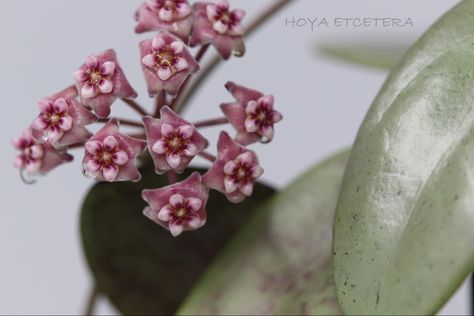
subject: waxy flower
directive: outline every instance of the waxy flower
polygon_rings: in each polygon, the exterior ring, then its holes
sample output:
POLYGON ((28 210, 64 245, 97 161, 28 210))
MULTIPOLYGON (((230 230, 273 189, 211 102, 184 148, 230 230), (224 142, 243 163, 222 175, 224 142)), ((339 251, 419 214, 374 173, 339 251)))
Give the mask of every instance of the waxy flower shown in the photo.
POLYGON ((186 42, 190 34, 193 23, 193 18, 192 9, 186 0, 147 0, 140 6, 136 12, 135 17, 138 23, 135 28, 135 32, 140 33, 144 32, 165 30, 179 37, 186 42))
POLYGON ((223 59, 228 59, 231 55, 233 51, 236 56, 242 56, 245 52, 245 45, 243 40, 244 29, 240 23, 246 13, 242 10, 229 10, 229 3, 225 0, 219 0, 215 3, 201 2, 194 4, 195 14, 195 21, 193 31, 190 42, 191 46, 213 44, 223 59))
POLYGON ((62 92, 47 98, 40 100, 38 104, 41 112, 36 120, 32 123, 32 132, 34 137, 40 142, 48 141, 57 147, 62 147, 82 143, 88 140, 93 135, 83 126, 85 126, 97 120, 96 116, 83 107, 74 97, 66 95, 62 92))
POLYGON ((87 58, 86 63, 82 65, 78 71, 74 72, 74 77, 76 81, 76 86, 80 97, 81 103, 93 109, 98 116, 104 118, 108 117, 111 111, 110 108, 113 102, 118 98, 135 98, 137 94, 126 78, 119 64, 114 50, 107 50, 97 55, 91 55, 87 58))
POLYGON ((39 174, 45 174, 62 163, 72 161, 73 157, 65 152, 57 149, 48 142, 40 143, 35 140, 32 134, 32 129, 27 129, 22 136, 13 141, 13 145, 20 153, 15 160, 14 166, 22 170, 31 176, 39 174))
POLYGON ((199 69, 199 65, 191 55, 183 42, 176 37, 164 31, 158 34, 152 39, 145 40, 140 43, 140 47, 142 62, 142 69, 144 73, 150 97, 154 96, 163 91, 175 97, 186 78, 191 74, 195 73, 199 69))
POLYGON ((119 125, 117 120, 112 119, 101 128, 85 145, 85 156, 83 160, 83 169, 86 175, 92 176, 99 181, 139 181, 141 176, 136 165, 136 157, 144 151, 146 147, 146 142, 123 134, 119 133, 119 125))
POLYGON ((237 132, 236 141, 245 145, 261 140, 263 142, 268 142, 272 140, 274 135, 274 124, 282 120, 282 114, 273 109, 274 99, 272 95, 265 96, 260 92, 238 85, 232 82, 227 82, 226 87, 236 100, 236 102, 222 104, 221 108, 228 120, 237 132))
POLYGON ((218 154, 217 159, 214 164, 203 176, 203 182, 206 186, 224 193, 231 202, 237 203, 241 201, 252 194, 255 181, 263 174, 263 169, 259 166, 257 157, 255 153, 232 140, 226 132, 221 132, 217 145, 218 149, 218 154))
POLYGON ((144 122, 149 151, 154 161, 156 173, 161 173, 170 170, 180 173, 186 168, 194 157, 208 146, 208 140, 197 131, 195 127, 172 111, 169 107, 165 106, 160 110, 160 119, 155 119, 151 117, 145 117, 144 122))
POLYGON ((207 188, 203 185, 199 173, 195 172, 185 181, 161 188, 152 190, 144 190, 142 194, 143 199, 151 206, 144 208, 144 215, 167 229, 169 229, 172 235, 176 237, 184 231, 195 230, 203 226, 206 222, 207 216, 205 208, 208 198, 209 193, 207 188))

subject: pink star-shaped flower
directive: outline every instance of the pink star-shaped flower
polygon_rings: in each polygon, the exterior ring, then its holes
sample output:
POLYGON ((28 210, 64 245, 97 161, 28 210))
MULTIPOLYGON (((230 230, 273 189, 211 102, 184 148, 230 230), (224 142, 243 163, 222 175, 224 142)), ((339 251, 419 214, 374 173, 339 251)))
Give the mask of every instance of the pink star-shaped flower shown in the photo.
POLYGON ((47 173, 62 163, 72 161, 73 157, 62 150, 58 150, 48 142, 40 143, 34 139, 31 128, 23 132, 22 136, 14 140, 13 143, 14 148, 20 151, 20 153, 15 160, 15 167, 25 171, 29 175, 45 174, 47 173))
POLYGON ((274 98, 272 95, 265 96, 260 92, 235 84, 232 82, 227 82, 226 87, 236 100, 236 102, 222 104, 221 108, 228 120, 237 132, 236 141, 244 145, 248 145, 257 141, 268 142, 272 140, 274 135, 274 124, 282 120, 283 116, 273 108, 274 98))
POLYGON ((164 31, 159 33, 152 39, 145 40, 140 43, 140 47, 142 62, 142 69, 144 73, 150 97, 155 96, 163 90, 169 94, 175 97, 188 75, 195 73, 199 69, 199 65, 191 55, 183 42, 176 37, 164 31))
POLYGON ((84 126, 85 126, 97 120, 97 117, 90 112, 79 103, 73 97, 61 92, 50 97, 40 100, 38 104, 41 112, 32 125, 32 132, 34 137, 40 142, 48 141, 53 145, 57 147, 63 147, 75 144, 83 143, 89 139, 92 135, 84 126))
POLYGON ((186 42, 190 34, 193 23, 193 18, 192 9, 186 0, 147 0, 141 5, 136 12, 135 17, 138 23, 135 28, 135 32, 140 33, 144 32, 165 30, 179 37, 186 42))
POLYGON ((142 153, 146 147, 146 142, 123 134, 119 133, 119 125, 117 120, 112 119, 89 140, 85 145, 85 156, 83 160, 83 168, 86 175, 91 175, 98 181, 106 181, 110 182, 117 181, 139 181, 141 176, 136 165, 136 157, 142 153))
POLYGON ((195 15, 195 19, 193 31, 190 42, 191 46, 204 45, 210 43, 215 46, 222 58, 227 59, 231 56, 232 52, 238 56, 242 56, 245 52, 245 45, 243 41, 244 28, 242 26, 241 22, 246 12, 242 10, 230 10, 227 0, 218 0, 215 4, 207 2, 199 2, 194 5, 195 15))
POLYGON ((113 102, 118 98, 135 98, 137 95, 136 91, 132 88, 119 64, 114 50, 109 49, 97 55, 91 55, 87 58, 86 63, 82 65, 78 71, 74 72, 74 77, 76 81, 76 86, 80 97, 81 103, 93 109, 98 116, 104 118, 108 117, 111 111, 110 108, 113 102))
POLYGON ((195 230, 203 226, 206 222, 207 216, 205 208, 208 198, 209 193, 207 188, 203 185, 199 173, 195 172, 184 181, 162 188, 151 190, 144 190, 142 194, 143 199, 151 206, 144 208, 144 215, 170 231, 172 235, 176 237, 184 231, 195 230))
POLYGON ((155 119, 151 117, 145 117, 144 122, 149 151, 154 161, 156 173, 161 173, 170 170, 180 173, 186 168, 194 157, 208 146, 208 142, 206 138, 199 133, 195 127, 172 111, 169 107, 166 106, 161 109, 160 115, 160 119, 155 119))
POLYGON ((217 159, 213 166, 203 175, 203 183, 207 186, 220 192, 224 193, 231 202, 238 203, 252 194, 255 181, 263 174, 263 169, 259 166, 257 157, 255 153, 232 140, 226 132, 221 132, 218 141, 218 154, 217 159))

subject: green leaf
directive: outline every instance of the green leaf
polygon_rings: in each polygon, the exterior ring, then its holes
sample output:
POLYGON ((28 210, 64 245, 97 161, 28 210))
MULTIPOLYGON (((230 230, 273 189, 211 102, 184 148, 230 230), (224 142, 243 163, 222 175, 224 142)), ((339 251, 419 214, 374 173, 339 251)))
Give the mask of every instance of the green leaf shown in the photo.
POLYGON ((332 273, 331 252, 332 224, 337 196, 348 152, 344 152, 329 159, 308 172, 271 200, 250 222, 231 243, 222 256, 219 257, 179 311, 183 315, 229 315, 250 315, 275 314, 298 315, 312 314, 339 315, 341 311, 337 302, 332 273))
POLYGON ((389 42, 385 39, 358 39, 358 42, 343 41, 345 42, 337 42, 333 41, 324 43, 318 43, 317 49, 319 53, 326 57, 336 60, 352 64, 385 70, 389 70, 396 66, 405 52, 410 47, 410 41, 406 40, 392 40, 389 42))
POLYGON ((155 188, 167 185, 166 176, 156 176, 151 166, 141 170, 144 177, 140 183, 99 183, 94 186, 85 200, 82 211, 81 226, 83 243, 86 256, 100 291, 106 294, 113 304, 124 314, 134 315, 143 314, 174 314, 177 308, 198 279, 236 231, 245 226, 252 214, 257 213, 258 206, 275 192, 270 187, 260 184, 255 186, 253 196, 240 204, 232 204, 221 194, 211 190, 207 207, 208 221, 204 227, 197 231, 185 233, 174 239, 169 232, 142 215, 145 203, 141 198, 141 191, 145 188, 155 188))
POLYGON ((474 268, 474 76, 474 1, 464 1, 439 20, 407 53, 398 68, 392 72, 368 113, 360 130, 349 161, 337 207, 334 235, 334 259, 335 279, 338 297, 344 312, 348 314, 435 314, 474 268))

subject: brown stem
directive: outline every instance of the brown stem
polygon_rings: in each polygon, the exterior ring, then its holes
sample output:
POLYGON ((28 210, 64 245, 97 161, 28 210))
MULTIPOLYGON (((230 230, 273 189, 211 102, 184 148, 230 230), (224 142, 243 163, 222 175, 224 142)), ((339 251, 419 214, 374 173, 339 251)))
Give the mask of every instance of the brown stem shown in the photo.
MULTIPOLYGON (((123 125, 133 127, 138 127, 143 128, 144 126, 144 124, 140 122, 121 118, 116 118, 122 126, 123 125)), ((101 123, 106 123, 111 119, 100 119, 96 122, 101 123)))
MULTIPOLYGON (((183 94, 186 90, 188 85, 189 85, 191 77, 191 75, 188 75, 178 91, 177 95, 176 96, 173 100, 170 105, 171 110, 172 108, 175 112, 179 112, 178 111, 174 109, 179 109, 179 104, 181 103, 181 99, 183 94)), ((198 62, 201 60, 205 53, 208 49, 210 45, 211 44, 208 44, 201 46, 194 59, 198 62)))
POLYGON ((142 115, 142 116, 146 116, 150 114, 139 104, 135 101, 131 99, 122 98, 121 100, 128 105, 138 113, 142 115))
MULTIPOLYGON (((183 110, 186 105, 187 105, 189 100, 215 69, 216 67, 222 60, 220 56, 216 55, 201 69, 197 76, 182 95, 180 96, 179 100, 175 100, 176 105, 172 108, 177 113, 183 110)), ((252 35, 260 26, 276 13, 287 5, 295 0, 278 0, 273 3, 254 19, 247 27, 246 36, 252 35)))
POLYGON ((205 151, 198 153, 198 155, 205 159, 210 161, 211 162, 215 162, 217 160, 216 156, 213 155, 207 152, 203 152, 205 151))
POLYGON ((166 93, 163 91, 156 96, 156 101, 155 108, 154 117, 157 118, 159 117, 161 108, 166 104, 166 93))
POLYGON ((138 134, 127 134, 127 136, 129 136, 133 138, 142 139, 146 139, 146 134, 142 133, 138 134))
POLYGON ((202 121, 199 121, 192 124, 197 128, 209 127, 228 123, 228 121, 226 117, 222 117, 222 118, 211 119, 202 121))
POLYGON ((89 296, 87 300, 86 305, 84 309, 83 315, 93 315, 96 303, 100 293, 99 292, 96 285, 94 285, 90 292, 89 296))
POLYGON ((167 173, 168 181, 170 185, 176 183, 177 181, 177 176, 176 172, 172 171, 168 171, 167 173))

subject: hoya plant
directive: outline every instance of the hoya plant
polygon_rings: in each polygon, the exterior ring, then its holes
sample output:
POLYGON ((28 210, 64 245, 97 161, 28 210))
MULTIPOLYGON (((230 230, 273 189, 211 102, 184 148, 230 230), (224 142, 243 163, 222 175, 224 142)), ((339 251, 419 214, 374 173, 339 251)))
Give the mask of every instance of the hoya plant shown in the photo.
MULTIPOLYGON (((271 92, 229 79, 221 84, 229 93, 229 98, 215 105, 216 117, 198 121, 183 114, 193 95, 219 62, 245 56, 245 38, 291 1, 274 1, 249 24, 237 1, 191 2, 184 0, 147 0, 135 10, 136 33, 146 33, 146 38, 135 43, 141 57, 136 64, 142 70, 147 92, 134 90, 114 49, 91 53, 70 72, 71 80, 38 102, 39 114, 12 144, 19 151, 14 163, 24 181, 31 184, 74 158, 82 159, 82 174, 97 183, 88 192, 81 209, 81 230, 84 252, 95 282, 85 314, 92 314, 97 297, 106 296, 122 314, 245 315, 435 314, 474 269, 474 92, 474 1, 462 1, 432 26, 397 63, 375 61, 364 51, 354 58, 379 66, 389 64, 392 70, 365 117, 352 148, 342 150, 303 173, 281 191, 259 181, 266 168, 259 163, 258 152, 271 145, 284 114, 280 109, 292 109, 293 105, 281 105, 271 92), (222 131, 215 141, 208 137, 206 127, 228 124, 234 132, 222 131), (112 110, 119 106, 130 106, 139 117, 116 117, 112 110), (148 95, 155 108, 151 111, 135 100, 139 93, 148 95), (194 166, 196 156, 209 161, 207 169, 194 166), (202 59, 211 48, 217 55, 206 64, 202 59), (218 143, 214 150, 209 143, 218 143)), ((345 58, 353 56, 348 49, 324 48, 327 53, 345 58)))

